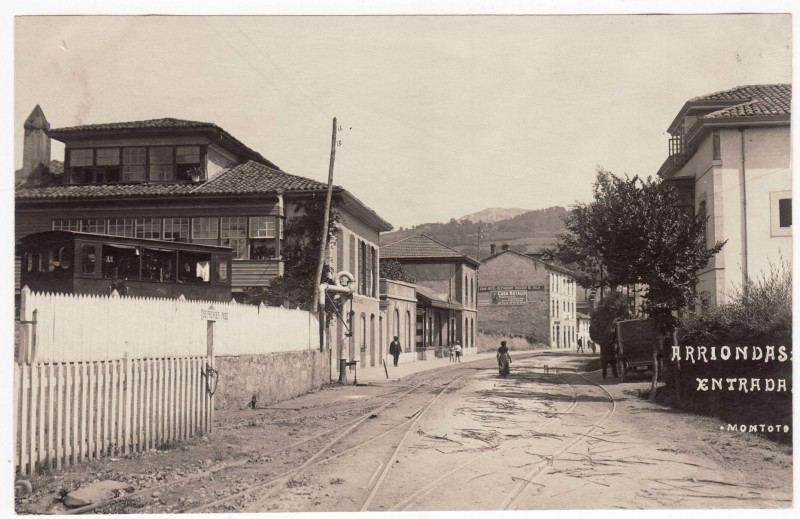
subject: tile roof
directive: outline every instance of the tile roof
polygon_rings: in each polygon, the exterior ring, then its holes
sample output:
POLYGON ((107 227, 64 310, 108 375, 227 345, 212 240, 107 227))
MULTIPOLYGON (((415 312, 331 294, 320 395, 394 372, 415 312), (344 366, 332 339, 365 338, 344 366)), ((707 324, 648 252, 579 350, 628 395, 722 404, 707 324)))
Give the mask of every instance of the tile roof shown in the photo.
POLYGON ((55 139, 67 137, 75 134, 97 132, 121 132, 133 130, 185 130, 190 129, 211 131, 228 139, 247 153, 251 157, 274 167, 278 167, 255 151, 247 146, 215 123, 179 119, 175 118, 161 118, 148 120, 91 124, 51 129, 46 132, 55 139))
POLYGON ((408 237, 382 247, 380 253, 382 258, 391 259, 439 258, 454 258, 465 259, 469 261, 477 263, 476 261, 424 234, 416 234, 408 237))
POLYGON ((327 190, 327 184, 303 177, 290 174, 253 161, 249 161, 231 168, 219 175, 211 181, 203 185, 194 192, 201 194, 246 194, 269 193, 280 191, 319 190, 327 190))
POLYGON ((791 84, 774 84, 772 85, 753 85, 737 87, 729 90, 717 92, 694 98, 688 103, 707 101, 738 102, 732 106, 721 109, 704 116, 704 118, 710 119, 740 117, 757 117, 791 115, 791 84))
POLYGON ((66 133, 96 131, 106 131, 136 129, 169 128, 210 128, 223 130, 213 123, 185 120, 173 118, 161 118, 149 120, 105 123, 92 124, 52 129, 49 133, 66 133))
POLYGON ((113 198, 171 196, 183 196, 215 194, 267 194, 283 191, 319 190, 328 188, 326 184, 307 178, 289 174, 252 161, 228 169, 210 181, 201 184, 181 183, 148 183, 89 185, 54 185, 39 187, 25 187, 17 189, 15 197, 19 200, 46 199, 113 198))

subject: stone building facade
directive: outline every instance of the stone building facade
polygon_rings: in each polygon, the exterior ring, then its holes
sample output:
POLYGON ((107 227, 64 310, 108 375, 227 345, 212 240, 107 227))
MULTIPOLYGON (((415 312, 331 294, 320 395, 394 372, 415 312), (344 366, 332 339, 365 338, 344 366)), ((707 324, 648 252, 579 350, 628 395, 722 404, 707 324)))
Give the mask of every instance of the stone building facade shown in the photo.
POLYGON ((569 270, 511 250, 504 250, 485 259, 479 269, 478 284, 478 306, 481 316, 480 331, 524 336, 533 342, 542 343, 555 348, 576 348, 578 333, 576 315, 576 285, 573 275, 569 270))

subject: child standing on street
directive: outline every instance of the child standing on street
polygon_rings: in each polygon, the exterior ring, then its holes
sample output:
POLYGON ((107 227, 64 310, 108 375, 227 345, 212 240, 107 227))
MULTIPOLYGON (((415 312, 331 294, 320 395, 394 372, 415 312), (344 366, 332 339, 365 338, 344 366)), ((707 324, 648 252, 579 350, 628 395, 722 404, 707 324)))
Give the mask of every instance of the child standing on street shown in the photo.
POLYGON ((452 343, 449 347, 449 352, 450 362, 454 362, 455 360, 455 348, 453 344, 452 343))
POLYGON ((455 358, 456 362, 461 362, 462 348, 459 341, 456 341, 454 346, 455 352, 455 358))

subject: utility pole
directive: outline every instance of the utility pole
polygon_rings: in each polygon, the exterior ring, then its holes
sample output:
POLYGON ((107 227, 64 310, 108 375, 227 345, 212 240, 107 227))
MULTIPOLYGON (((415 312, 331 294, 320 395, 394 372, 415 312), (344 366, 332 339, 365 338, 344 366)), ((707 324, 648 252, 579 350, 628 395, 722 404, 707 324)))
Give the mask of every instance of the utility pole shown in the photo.
POLYGON ((324 351, 325 312, 319 309, 319 286, 321 282, 326 250, 328 242, 328 232, 332 194, 333 182, 333 173, 335 157, 337 128, 337 122, 336 117, 333 118, 332 139, 327 191, 321 238, 319 259, 317 267, 313 296, 313 302, 312 306, 313 310, 319 313, 320 342, 320 351, 324 351))

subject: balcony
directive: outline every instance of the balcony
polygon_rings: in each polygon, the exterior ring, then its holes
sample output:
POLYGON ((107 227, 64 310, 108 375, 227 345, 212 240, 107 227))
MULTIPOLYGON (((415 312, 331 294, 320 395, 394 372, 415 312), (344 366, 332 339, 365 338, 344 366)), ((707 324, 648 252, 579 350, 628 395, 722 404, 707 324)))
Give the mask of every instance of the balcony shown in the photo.
POLYGON ((658 175, 664 178, 670 178, 684 166, 689 160, 696 150, 687 144, 685 134, 681 133, 670 138, 668 143, 669 147, 669 155, 658 171, 658 175))

